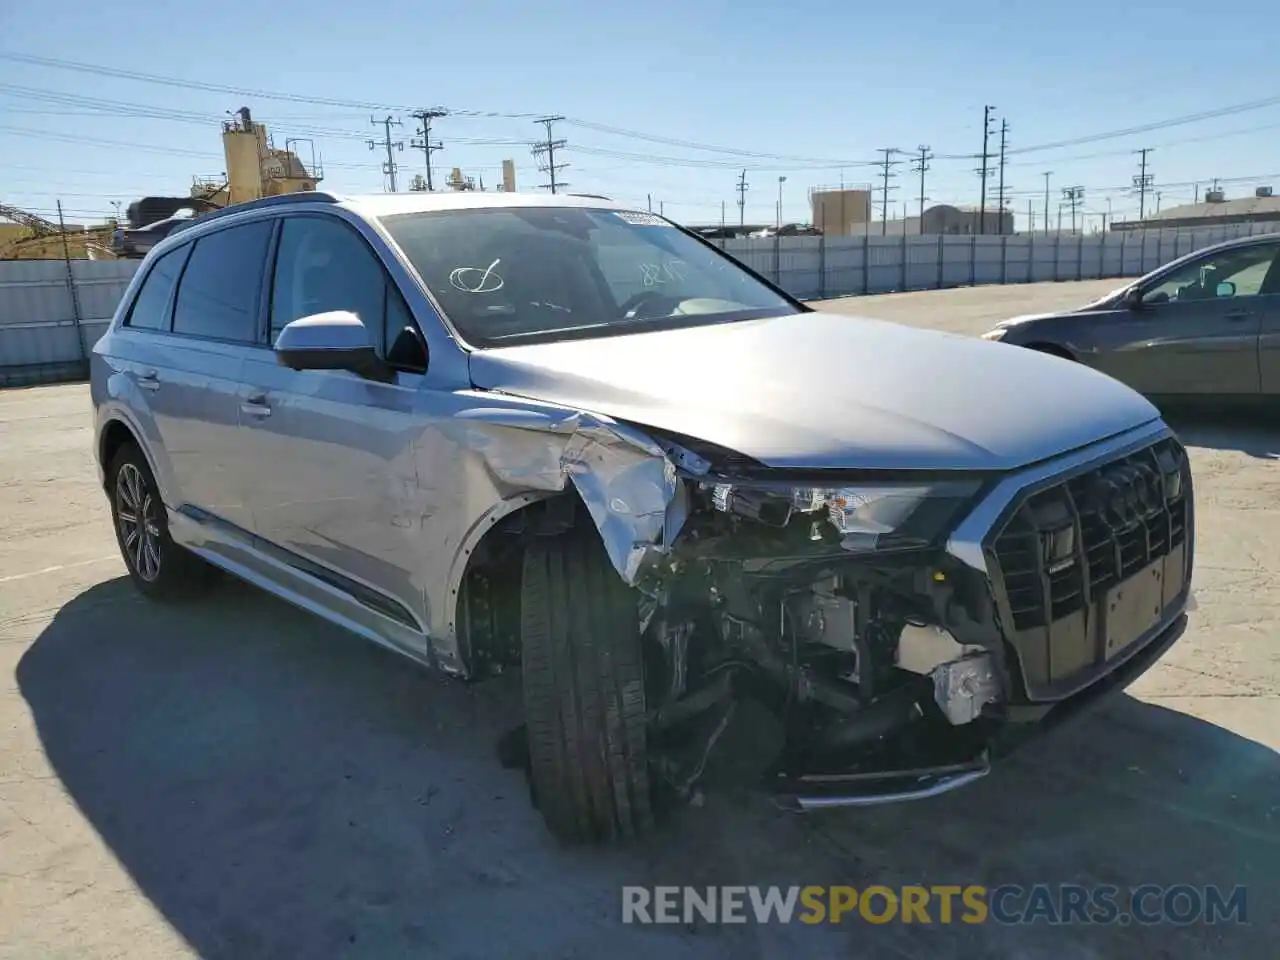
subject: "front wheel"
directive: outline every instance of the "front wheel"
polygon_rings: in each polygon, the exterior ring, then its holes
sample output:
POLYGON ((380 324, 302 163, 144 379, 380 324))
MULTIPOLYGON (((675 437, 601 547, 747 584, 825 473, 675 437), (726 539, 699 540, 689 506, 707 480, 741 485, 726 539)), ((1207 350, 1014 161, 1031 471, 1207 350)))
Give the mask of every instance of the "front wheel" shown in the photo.
POLYGON ((561 839, 580 842, 632 838, 652 826, 653 812, 646 743, 646 705, 637 596, 615 572, 594 529, 579 528, 557 537, 535 540, 525 554, 522 581, 522 681, 534 799, 551 831, 561 839))
POLYGON ((212 579, 213 570, 199 558, 174 543, 167 528, 167 515, 156 483, 145 457, 135 444, 127 443, 115 455, 108 470, 108 488, 116 537, 130 577, 141 592, 154 599, 174 599, 196 593, 212 579))

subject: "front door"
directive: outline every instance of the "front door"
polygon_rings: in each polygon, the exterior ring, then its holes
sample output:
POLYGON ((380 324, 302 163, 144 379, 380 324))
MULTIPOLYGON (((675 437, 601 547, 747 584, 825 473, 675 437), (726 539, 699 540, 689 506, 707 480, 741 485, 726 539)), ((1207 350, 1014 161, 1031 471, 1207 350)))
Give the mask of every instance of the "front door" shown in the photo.
MULTIPOLYGON (((244 442, 256 467, 251 502, 255 533, 283 560, 332 583, 403 624, 406 612, 420 611, 422 592, 413 580, 422 567, 421 517, 416 515, 418 480, 414 452, 422 370, 405 363, 392 382, 376 382, 345 371, 293 371, 279 364, 271 354, 246 360, 241 414, 244 442)), ((354 228, 335 216, 292 216, 282 221, 269 311, 272 343, 284 325, 300 317, 335 310, 348 310, 360 317, 383 356, 388 324, 394 335, 413 321, 373 251, 354 228)))
POLYGON ((1259 394, 1258 348, 1263 309, 1259 292, 1278 251, 1276 244, 1259 244, 1213 253, 1155 278, 1142 292, 1140 304, 1132 309, 1120 309, 1098 325, 1098 368, 1144 393, 1157 396, 1253 396, 1259 394))

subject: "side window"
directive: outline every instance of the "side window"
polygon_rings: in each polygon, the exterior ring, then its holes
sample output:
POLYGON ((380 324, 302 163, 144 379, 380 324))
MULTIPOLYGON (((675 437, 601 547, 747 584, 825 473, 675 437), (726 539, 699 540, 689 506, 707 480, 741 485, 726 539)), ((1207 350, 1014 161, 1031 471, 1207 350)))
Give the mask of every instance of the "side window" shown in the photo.
POLYGON ((1280 248, 1271 244, 1267 244, 1229 251, 1190 263, 1167 276, 1156 286, 1145 292, 1143 302, 1149 304, 1196 301, 1257 296, 1263 292, 1263 285, 1280 248))
POLYGON ((249 343, 256 342, 260 283, 271 231, 271 222, 263 220, 215 232, 197 240, 179 286, 174 312, 173 331, 177 333, 249 343))
POLYGON ((168 317, 167 310, 171 294, 190 250, 190 244, 171 251, 158 259, 147 274, 130 310, 126 323, 130 327, 144 329, 168 329, 168 317))
POLYGON ((375 346, 381 351, 384 344, 384 308, 387 284, 385 272, 373 251, 361 236, 343 222, 334 218, 294 217, 283 221, 276 262, 271 303, 271 339, 272 343, 286 324, 302 317, 324 312, 343 310, 355 313, 365 325, 375 346))

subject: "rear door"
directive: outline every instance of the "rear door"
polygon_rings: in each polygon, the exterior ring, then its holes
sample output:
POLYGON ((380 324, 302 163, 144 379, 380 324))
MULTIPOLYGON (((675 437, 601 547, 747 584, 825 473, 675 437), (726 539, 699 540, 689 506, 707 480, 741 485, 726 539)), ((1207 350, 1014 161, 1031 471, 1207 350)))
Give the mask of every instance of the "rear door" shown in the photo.
POLYGON ((169 460, 173 483, 170 506, 188 513, 216 518, 247 532, 252 527, 245 487, 252 472, 238 441, 240 371, 247 353, 266 350, 259 335, 263 276, 273 225, 270 220, 257 220, 208 233, 195 240, 177 284, 165 354, 149 370, 156 425, 169 460))
POLYGON ((1119 310, 1097 324, 1097 367, 1148 395, 1254 397, 1260 390, 1258 354, 1263 312, 1260 291, 1277 254, 1278 244, 1253 244, 1209 254, 1153 279, 1143 291, 1140 308, 1119 310))

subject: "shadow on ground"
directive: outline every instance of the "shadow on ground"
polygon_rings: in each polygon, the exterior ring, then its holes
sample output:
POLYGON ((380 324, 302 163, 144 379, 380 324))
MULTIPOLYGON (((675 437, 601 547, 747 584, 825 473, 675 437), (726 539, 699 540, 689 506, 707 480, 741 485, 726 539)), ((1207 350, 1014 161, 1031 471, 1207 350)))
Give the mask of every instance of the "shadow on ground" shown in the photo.
POLYGON ((1236 450, 1260 459, 1280 460, 1280 422, 1273 413, 1265 411, 1221 411, 1189 410, 1185 408, 1169 408, 1165 412, 1167 421, 1177 433, 1183 443, 1192 446, 1223 450, 1236 450))
POLYGON ((470 688, 426 673, 250 589, 230 582, 191 607, 162 607, 138 599, 125 579, 95 586, 65 606, 24 656, 16 673, 48 757, 72 798, 151 901, 201 955, 212 958, 337 957, 748 957, 849 955, 899 957, 1258 957, 1270 955, 1280 931, 1273 899, 1280 882, 1280 755, 1210 724, 1122 697, 966 791, 909 805, 799 817, 777 811, 761 800, 710 799, 641 847, 571 851, 550 840, 529 805, 523 778, 494 761, 494 742, 519 710, 510 684, 470 688), (1026 884, 1036 883, 1249 885, 1249 925, 1148 927, 901 925, 662 927, 621 926, 621 884, 1026 884))

